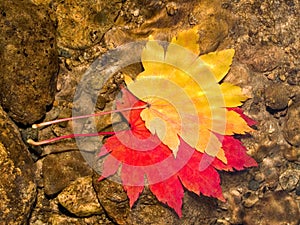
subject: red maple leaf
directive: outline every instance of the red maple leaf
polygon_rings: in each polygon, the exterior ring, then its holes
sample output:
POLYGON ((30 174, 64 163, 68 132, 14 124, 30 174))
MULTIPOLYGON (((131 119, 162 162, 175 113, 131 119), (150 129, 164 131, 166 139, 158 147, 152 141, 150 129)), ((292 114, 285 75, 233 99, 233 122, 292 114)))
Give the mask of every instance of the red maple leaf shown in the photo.
MULTIPOLYGON (((99 180, 106 178, 116 173, 121 165, 120 175, 124 189, 127 193, 131 208, 143 190, 145 185, 148 185, 151 192, 155 195, 157 199, 175 210, 178 215, 181 216, 182 199, 184 195, 184 190, 183 185, 187 189, 199 195, 201 194, 217 198, 224 201, 220 184, 220 178, 216 169, 232 171, 234 169, 241 170, 247 167, 256 166, 256 162, 246 154, 246 150, 238 140, 231 136, 224 136, 222 140, 223 146, 228 161, 227 165, 215 158, 211 164, 201 171, 199 169, 200 161, 211 157, 192 148, 180 138, 180 144, 176 159, 170 149, 160 141, 156 135, 152 135, 146 127, 144 121, 140 118, 140 114, 143 109, 136 109, 127 113, 123 113, 131 129, 119 132, 107 139, 100 152, 99 156, 105 156, 102 174, 99 180)), ((126 89, 122 89, 123 94, 122 101, 117 102, 117 108, 126 108, 146 105, 146 103, 139 100, 126 89)))

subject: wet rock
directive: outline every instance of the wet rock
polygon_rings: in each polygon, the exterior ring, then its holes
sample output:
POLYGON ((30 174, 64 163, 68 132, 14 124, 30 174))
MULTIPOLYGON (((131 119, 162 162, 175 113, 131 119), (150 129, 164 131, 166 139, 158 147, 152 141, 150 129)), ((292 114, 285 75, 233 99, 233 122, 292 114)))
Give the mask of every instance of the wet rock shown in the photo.
POLYGON ((255 174, 254 180, 259 183, 263 182, 265 179, 265 175, 261 172, 259 172, 255 174))
MULTIPOLYGON (((52 213, 50 216, 48 222, 47 220, 47 224, 56 225, 68 225, 72 224, 77 225, 100 225, 98 224, 105 225, 116 225, 107 218, 104 216, 106 215, 88 217, 86 218, 76 218, 57 213, 52 213)), ((38 225, 42 225, 45 223, 41 223, 39 224, 35 224, 38 225)))
POLYGON ((258 196, 254 193, 252 192, 248 192, 250 193, 246 193, 246 194, 243 201, 243 205, 248 208, 252 207, 255 203, 256 204, 259 200, 258 196))
POLYGON ((242 212, 243 214, 242 205, 242 193, 239 191, 233 188, 229 190, 229 193, 225 194, 224 195, 226 199, 228 202, 230 214, 230 222, 234 224, 240 224, 242 220, 242 212))
POLYGON ((300 161, 300 153, 299 149, 298 149, 295 147, 287 147, 284 152, 284 157, 289 161, 298 161, 296 160, 300 161))
POLYGON ((165 205, 157 200, 155 196, 151 193, 147 187, 146 187, 134 205, 130 210, 128 198, 125 191, 121 185, 108 179, 98 182, 98 175, 95 175, 93 179, 93 183, 99 200, 105 211, 108 215, 115 223, 120 224, 136 225, 143 224, 163 225, 168 224, 180 225, 181 224, 198 224, 200 220, 202 224, 211 224, 217 215, 217 200, 202 196, 198 196, 192 193, 186 192, 183 200, 182 217, 180 220, 175 212, 165 205))
POLYGON ((264 197, 256 204, 253 207, 246 210, 245 215, 243 219, 243 224, 248 225, 259 225, 282 224, 286 224, 295 225, 299 224, 300 216, 299 209, 297 204, 295 200, 285 192, 281 191, 269 193, 264 197))
MULTIPOLYGON (((230 24, 231 22, 228 18, 224 17, 225 13, 224 15, 223 13, 223 18, 218 17, 222 14, 222 11, 216 11, 215 17, 211 17, 210 18, 211 14, 205 15, 206 19, 204 20, 201 19, 202 13, 199 13, 199 11, 197 11, 193 14, 197 15, 198 20, 201 21, 199 25, 199 32, 198 30, 200 37, 199 43, 200 49, 200 54, 203 54, 211 52, 217 50, 218 47, 228 34, 230 28, 230 24)), ((198 10, 201 10, 200 6, 198 10)), ((214 8, 218 10, 218 7, 214 8)))
POLYGON ((299 196, 300 196, 300 182, 299 182, 296 188, 296 195, 299 196))
POLYGON ((300 83, 300 70, 298 69, 294 69, 290 71, 288 75, 287 82, 291 85, 299 85, 300 83))
POLYGON ((214 223, 212 224, 215 225, 231 225, 231 223, 230 222, 223 219, 219 219, 214 223))
POLYGON ((105 214, 89 216, 90 217, 77 217, 72 214, 59 205, 58 199, 56 198, 53 199, 46 196, 43 189, 38 189, 38 195, 36 203, 31 215, 29 222, 30 225, 41 225, 48 224, 67 225, 71 224, 82 225, 97 225, 101 224, 108 225, 112 225, 112 223, 105 215, 105 214))
POLYGON ((278 183, 279 173, 278 175, 278 170, 275 166, 275 161, 268 157, 262 161, 261 168, 261 172, 262 170, 265 178, 265 186, 271 189, 275 189, 277 187, 278 183))
POLYGON ((249 189, 255 191, 259 189, 259 181, 255 180, 251 180, 249 183, 249 189))
POLYGON ((36 186, 34 178, 34 165, 29 153, 21 138, 17 128, 9 118, 0 106, 0 109, 0 168, 0 218, 1 224, 12 224, 21 225, 26 224, 28 219, 36 197, 36 186))
POLYGON ((42 118, 46 111, 46 106, 51 104, 53 100, 56 86, 56 75, 58 71, 58 61, 55 40, 55 28, 46 11, 28 1, 18 1, 8 0, 0 2, 0 27, 1 31, 0 40, 0 86, 1 90, 0 95, 0 102, 3 107, 15 121, 25 124, 30 124, 42 118))
POLYGON ((231 67, 229 72, 224 79, 224 82, 228 82, 241 87, 248 85, 249 85, 249 78, 250 74, 249 73, 249 69, 243 65, 238 63, 234 63, 231 67), (238 73, 238 77, 237 75, 238 73))
POLYGON ((73 182, 61 192, 58 196, 59 203, 66 209, 73 214, 79 217, 83 217, 92 215, 96 214, 100 214, 104 213, 104 212, 97 199, 96 194, 92 185, 92 179, 89 175, 88 177, 84 177, 80 178, 73 182))
POLYGON ((218 204, 223 202, 217 200, 212 198, 201 196, 200 197, 193 193, 187 191, 183 199, 182 218, 176 222, 176 225, 187 224, 198 224, 201 220, 201 224, 212 224, 213 221, 215 221, 215 218, 220 218, 218 214, 218 204))
POLYGON ((167 13, 169 16, 173 16, 177 13, 178 7, 175 2, 170 2, 168 3, 167 3, 166 7, 167 13))
POLYGON ((56 1, 54 4, 55 12, 57 20, 58 46, 63 49, 65 48, 76 49, 85 49, 99 43, 102 38, 104 33, 110 29, 113 25, 114 21, 118 14, 122 4, 121 1, 116 0, 108 1, 97 1, 92 4, 89 0, 67 0, 63 1, 56 1))
POLYGON ((198 26, 200 38, 199 40, 200 50, 201 54, 216 50, 219 45, 225 38, 227 36, 233 20, 221 9, 219 1, 204 1, 200 2, 196 0, 188 1, 183 0, 167 1, 160 1, 152 0, 141 3, 140 0, 131 0, 125 2, 116 23, 118 27, 124 27, 120 29, 112 29, 105 35, 104 39, 108 45, 119 45, 127 42, 146 38, 151 34, 157 39, 166 41, 170 41, 173 36, 180 31, 191 28, 191 23, 198 26), (140 16, 136 17, 132 14, 132 9, 140 6, 139 15, 140 16))
POLYGON ((70 151, 56 154, 52 154, 45 157, 43 161, 43 166, 42 170, 44 179, 44 183, 45 193, 48 195, 53 195, 57 193, 69 185, 69 183, 76 180, 77 178, 90 175, 92 174, 92 170, 90 166, 86 163, 79 151, 70 151))
POLYGON ((139 224, 155 224, 159 225, 168 224, 174 224, 178 220, 175 215, 171 210, 167 208, 157 201, 155 197, 147 190, 143 192, 138 201, 131 210, 129 207, 129 202, 126 193, 121 185, 107 179, 100 182, 99 183, 97 174, 93 179, 93 183, 99 200, 104 209, 108 215, 115 223, 120 224, 126 224, 130 225, 139 224))
POLYGON ((36 5, 45 5, 46 6, 50 4, 51 2, 51 0, 32 0, 30 1, 36 5))
POLYGON ((112 221, 111 223, 107 218, 101 218, 100 216, 96 216, 85 218, 76 218, 64 215, 65 214, 61 214, 53 213, 47 222, 52 225, 67 225, 71 224, 82 225, 97 225, 101 224, 106 225, 113 225, 112 221))
POLYGON ((281 110, 287 107, 288 105, 289 97, 289 93, 285 86, 278 84, 272 84, 265 89, 265 102, 266 106, 273 110, 281 110))
POLYGON ((242 49, 241 52, 238 52, 238 56, 241 60, 244 63, 250 66, 251 69, 256 72, 265 72, 274 70, 278 66, 282 65, 284 56, 284 51, 278 47, 276 46, 257 46, 250 48, 246 49, 242 49))
POLYGON ((49 217, 51 216, 50 212, 55 211, 57 212, 58 210, 57 204, 53 204, 52 200, 48 198, 47 197, 45 194, 43 189, 39 188, 37 191, 37 197, 36 201, 35 206, 32 211, 31 214, 29 221, 29 224, 40 225, 45 224, 49 221, 49 217))
POLYGON ((284 173, 280 175, 279 180, 279 182, 283 190, 290 191, 294 190, 296 188, 298 181, 299 183, 300 175, 300 170, 295 170, 289 169, 284 172, 284 173))
POLYGON ((285 124, 283 128, 283 133, 286 140, 292 145, 297 147, 300 146, 300 125, 299 127, 300 121, 300 112, 299 110, 300 106, 300 102, 298 102, 290 107, 288 110, 287 118, 285 122, 285 124))

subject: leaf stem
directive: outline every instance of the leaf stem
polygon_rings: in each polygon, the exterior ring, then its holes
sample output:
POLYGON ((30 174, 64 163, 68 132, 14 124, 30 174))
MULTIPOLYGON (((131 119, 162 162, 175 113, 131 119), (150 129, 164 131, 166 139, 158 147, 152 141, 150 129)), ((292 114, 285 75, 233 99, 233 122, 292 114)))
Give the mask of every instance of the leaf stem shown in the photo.
POLYGON ((27 142, 28 143, 35 146, 38 146, 51 143, 54 142, 64 139, 74 138, 79 137, 91 137, 101 135, 112 135, 116 133, 117 132, 110 131, 112 132, 99 132, 95 133, 77 134, 71 134, 57 137, 41 141, 35 141, 31 139, 28 139, 27 142))
POLYGON ((79 119, 91 117, 96 116, 100 116, 108 114, 121 112, 133 110, 139 109, 143 109, 148 107, 147 103, 146 105, 142 106, 140 106, 129 108, 120 109, 109 111, 96 113, 92 114, 84 115, 73 117, 66 118, 54 120, 52 121, 44 122, 37 124, 33 124, 32 127, 33 128, 35 129, 40 128, 45 126, 62 122, 79 119))

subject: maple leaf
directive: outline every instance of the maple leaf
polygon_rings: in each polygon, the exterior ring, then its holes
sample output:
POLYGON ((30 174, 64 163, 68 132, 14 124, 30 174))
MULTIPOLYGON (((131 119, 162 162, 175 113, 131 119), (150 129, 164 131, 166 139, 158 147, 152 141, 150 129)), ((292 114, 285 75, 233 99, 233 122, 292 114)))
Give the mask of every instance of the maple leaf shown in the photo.
POLYGON ((230 136, 226 136, 222 141, 226 157, 228 157, 228 163, 226 164, 215 158, 212 164, 208 165, 205 169, 201 171, 198 166, 205 159, 206 153, 201 153, 193 148, 181 138, 177 157, 174 157, 168 146, 162 143, 156 135, 154 135, 148 130, 140 116, 142 109, 138 109, 138 106, 143 106, 148 103, 139 100, 126 89, 122 89, 123 97, 117 101, 117 109, 132 107, 136 108, 128 113, 122 112, 130 126, 131 129, 119 132, 107 139, 99 154, 100 157, 105 156, 102 173, 99 180, 109 177, 117 172, 121 166, 120 175, 124 189, 129 199, 130 207, 132 207, 139 197, 143 190, 145 185, 148 185, 150 190, 160 202, 166 203, 170 207, 181 217, 182 199, 184 195, 184 191, 183 187, 194 193, 217 198, 224 201, 220 184, 220 178, 216 169, 232 171, 234 169, 238 170, 256 165, 255 161, 246 154, 246 150, 239 141, 230 136))
POLYGON ((241 93, 241 88, 229 83, 219 83, 226 75, 230 68, 235 50, 230 49, 209 53, 198 57, 199 51, 197 27, 189 30, 180 32, 171 42, 166 49, 157 41, 153 41, 151 36, 142 53, 142 60, 144 71, 137 76, 135 82, 126 76, 126 82, 130 91, 140 99, 148 103, 151 107, 146 108, 141 112, 141 116, 150 132, 157 135, 161 141, 169 147, 176 157, 181 138, 192 147, 201 152, 204 152, 212 156, 216 156, 226 164, 227 159, 221 147, 222 143, 214 134, 215 133, 222 135, 243 134, 252 130, 241 115, 233 110, 226 110, 226 108, 239 106, 248 98, 241 93))
POLYGON ((229 71, 234 53, 233 49, 210 53, 199 57, 197 27, 181 32, 172 39, 172 43, 168 45, 166 51, 157 41, 148 41, 142 54, 142 62, 145 70, 140 74, 134 82, 127 76, 126 81, 129 91, 122 87, 122 98, 117 100, 117 109, 109 112, 102 112, 70 118, 66 118, 34 125, 36 129, 42 126, 64 121, 121 112, 128 122, 129 129, 116 132, 102 132, 91 134, 72 134, 39 142, 28 139, 28 143, 38 145, 48 143, 66 138, 113 134, 106 141, 100 151, 99 156, 104 158, 103 168, 100 180, 110 177, 120 169, 120 179, 129 199, 130 208, 136 203, 146 184, 159 201, 174 209, 177 214, 181 216, 182 199, 184 195, 184 188, 199 195, 210 196, 224 201, 220 184, 221 181, 217 170, 231 171, 240 170, 257 165, 254 159, 247 155, 246 149, 234 135, 252 131, 250 127, 256 123, 246 116, 239 107, 246 98, 242 93, 240 88, 229 83, 219 83, 229 71))

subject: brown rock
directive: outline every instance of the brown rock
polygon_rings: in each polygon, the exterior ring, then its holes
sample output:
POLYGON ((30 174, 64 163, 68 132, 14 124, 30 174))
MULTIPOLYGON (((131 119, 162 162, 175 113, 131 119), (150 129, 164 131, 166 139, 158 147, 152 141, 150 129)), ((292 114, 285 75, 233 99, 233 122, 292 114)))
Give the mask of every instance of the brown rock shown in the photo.
POLYGON ((242 49, 241 52, 238 52, 238 58, 240 58, 242 62, 248 65, 256 72, 265 72, 274 70, 278 66, 283 64, 284 52, 283 50, 276 46, 262 46, 264 45, 258 46, 258 45, 251 48, 246 49, 242 49))
POLYGON ((283 190, 290 191, 294 190, 296 187, 300 179, 300 170, 295 170, 289 169, 287 170, 279 176, 279 182, 283 190))
POLYGON ((42 170, 43 172, 45 193, 48 195, 52 195, 57 193, 69 185, 69 183, 76 180, 77 178, 90 175, 92 174, 92 170, 88 164, 85 161, 79 151, 68 151, 70 152, 65 152, 57 154, 53 154, 46 156, 43 162, 43 166, 42 170))
POLYGON ((202 1, 200 2, 196 0, 187 1, 183 0, 167 1, 159 1, 153 0, 140 2, 140 0, 131 0, 124 3, 119 17, 115 23, 119 26, 125 28, 120 31, 120 29, 111 29, 104 37, 106 43, 110 44, 119 45, 127 42, 146 38, 151 34, 157 39, 161 40, 168 41, 180 31, 191 28, 191 25, 197 25, 199 28, 199 33, 200 37, 199 41, 200 51, 201 54, 216 50, 219 45, 226 37, 232 23, 232 19, 221 9, 219 1, 202 1), (135 17, 132 12, 133 7, 139 9, 139 13, 138 17, 135 17))
POLYGON ((285 86, 278 84, 272 84, 265 89, 265 102, 266 106, 273 110, 281 110, 287 107, 288 105, 289 97, 289 93, 285 86))
POLYGON ((259 201, 259 199, 257 195, 254 193, 251 192, 247 193, 243 202, 243 205, 248 208, 250 208, 259 201))
POLYGON ((240 224, 242 219, 242 205, 241 203, 242 199, 242 195, 241 191, 240 191, 235 188, 231 188, 228 193, 224 193, 224 197, 225 197, 227 202, 225 204, 229 205, 228 206, 229 213, 228 213, 230 216, 230 222, 232 222, 234 224, 240 224))
POLYGON ((269 193, 264 197, 256 204, 251 208, 246 210, 245 215, 243 219, 243 224, 248 225, 259 225, 282 224, 286 224, 295 225, 299 224, 300 219, 300 215, 298 206, 294 199, 285 192, 281 191, 269 193))
POLYGON ((34 178, 34 164, 26 147, 22 141, 18 129, 8 117, 1 107, 0 108, 0 167, 0 218, 1 224, 8 224, 21 225, 25 224, 28 219, 36 197, 36 184, 34 178))
POLYGON ((238 63, 232 64, 229 72, 224 79, 224 82, 228 82, 241 87, 248 85, 249 85, 249 69, 243 65, 238 63))
POLYGON ((138 225, 139 224, 155 224, 159 225, 170 224, 174 224, 177 220, 176 215, 170 210, 157 201, 155 197, 148 191, 145 191, 139 199, 135 206, 131 210, 129 207, 129 202, 126 193, 121 185, 107 179, 98 183, 98 176, 94 176, 93 182, 98 198, 100 202, 106 212, 111 219, 118 224, 138 225))
POLYGON ((115 223, 120 224, 136 225, 143 224, 163 225, 168 224, 180 225, 181 224, 211 224, 211 223, 217 215, 217 201, 211 198, 200 196, 200 197, 195 194, 187 192, 186 193, 183 199, 182 218, 179 219, 176 213, 171 209, 161 202, 158 201, 155 196, 151 193, 147 187, 146 187, 134 205, 130 210, 128 198, 121 184, 112 181, 108 179, 98 182, 98 175, 96 173, 93 179, 93 185, 96 191, 99 200, 105 211, 108 215, 115 223))
POLYGON ((61 192, 58 196, 59 203, 66 209, 70 212, 79 217, 83 217, 92 215, 96 214, 100 214, 104 213, 104 212, 97 199, 96 194, 92 185, 92 179, 89 175, 88 177, 84 177, 80 178, 73 182, 61 192))
POLYGON ((284 152, 284 156, 287 160, 292 161, 298 161, 296 160, 300 161, 300 152, 298 148, 293 146, 292 147, 286 148, 284 152))
POLYGON ((25 124, 30 124, 42 118, 46 111, 46 106, 52 103, 56 85, 56 74, 58 70, 58 62, 55 41, 55 28, 47 13, 41 8, 33 4, 29 1, 18 1, 8 0, 0 2, 1 15, 0 16, 0 27, 1 31, 0 40, 0 90, 0 102, 3 107, 15 121, 25 124))
POLYGON ((113 225, 113 223, 107 218, 105 214, 98 215, 94 215, 87 217, 81 217, 73 216, 62 207, 60 206, 57 198, 52 199, 46 196, 43 189, 38 189, 38 195, 36 203, 34 208, 32 211, 30 219, 28 224, 41 225, 47 224, 56 225, 70 225, 68 224, 85 225, 113 225))
POLYGON ((213 224, 216 225, 231 225, 231 223, 223 219, 219 219, 213 224))
POLYGON ((298 69, 293 69, 289 72, 288 76, 287 81, 290 85, 299 85, 300 83, 300 70, 298 69))
POLYGON ((261 169, 263 172, 265 179, 265 186, 271 189, 275 189, 277 187, 278 183, 279 175, 278 170, 275 166, 275 163, 273 159, 269 157, 265 157, 267 158, 264 158, 261 164, 261 169))
MULTIPOLYGON (((105 216, 106 215, 88 217, 86 218, 79 218, 67 216, 63 214, 53 213, 52 213, 49 218, 49 219, 46 224, 57 225, 71 225, 69 224, 76 225, 100 225, 98 224, 105 225, 115 225, 115 224, 108 220, 105 216)), ((45 224, 43 223, 36 223, 39 224, 45 224)))
POLYGON ((112 1, 97 1, 92 3, 88 0, 66 0, 64 1, 57 1, 54 3, 56 11, 57 22, 58 42, 58 46, 62 48, 79 49, 85 49, 99 43, 102 38, 104 33, 110 29, 113 25, 116 17, 121 7, 121 1, 114 0, 112 1))
POLYGON ((45 5, 46 6, 50 4, 51 2, 51 0, 32 0, 30 1, 36 5, 45 5))
POLYGON ((286 121, 285 122, 283 129, 283 133, 286 140, 292 145, 297 147, 300 146, 300 125, 299 127, 300 121, 300 112, 299 110, 300 106, 300 102, 289 107, 286 121))

